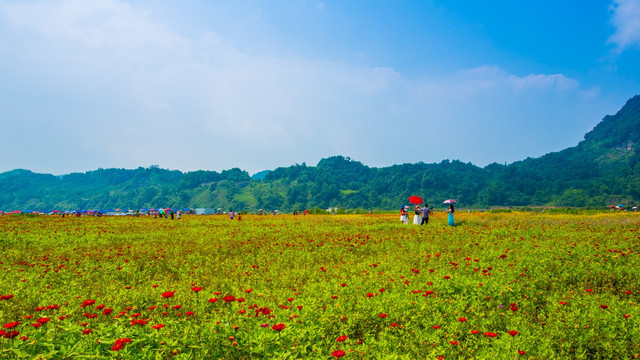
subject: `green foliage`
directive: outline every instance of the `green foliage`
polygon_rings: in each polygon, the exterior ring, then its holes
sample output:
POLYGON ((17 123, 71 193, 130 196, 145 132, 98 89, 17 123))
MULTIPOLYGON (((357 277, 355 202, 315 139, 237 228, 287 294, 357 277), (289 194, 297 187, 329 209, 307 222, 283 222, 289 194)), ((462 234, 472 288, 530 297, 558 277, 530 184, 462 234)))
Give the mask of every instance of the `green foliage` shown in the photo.
POLYGON ((2 332, 16 331, 15 336, 0 336, 0 357, 10 359, 333 359, 344 353, 346 359, 633 359, 640 351, 640 289, 635 271, 639 266, 637 233, 640 218, 634 214, 618 212, 571 215, 515 212, 507 213, 456 213, 459 226, 447 227, 445 213, 435 213, 427 226, 400 225, 396 215, 276 216, 248 215, 233 221, 223 216, 186 216, 177 221, 149 217, 62 218, 53 216, 0 216, 0 246, 4 273, 0 280, 0 323, 2 332))

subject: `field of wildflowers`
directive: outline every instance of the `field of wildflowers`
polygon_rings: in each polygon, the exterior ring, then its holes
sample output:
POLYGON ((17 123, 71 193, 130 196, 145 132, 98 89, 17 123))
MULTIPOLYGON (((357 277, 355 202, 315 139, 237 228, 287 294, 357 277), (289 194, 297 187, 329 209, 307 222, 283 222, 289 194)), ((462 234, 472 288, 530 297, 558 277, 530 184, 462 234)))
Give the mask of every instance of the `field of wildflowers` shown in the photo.
POLYGON ((436 213, 427 226, 401 225, 396 215, 276 216, 243 216, 240 221, 221 216, 186 216, 179 220, 126 217, 72 217, 0 216, 0 358, 58 359, 246 359, 255 358, 376 359, 630 359, 640 355, 640 217, 635 213, 568 214, 456 212, 457 227, 447 227, 444 213, 436 213))

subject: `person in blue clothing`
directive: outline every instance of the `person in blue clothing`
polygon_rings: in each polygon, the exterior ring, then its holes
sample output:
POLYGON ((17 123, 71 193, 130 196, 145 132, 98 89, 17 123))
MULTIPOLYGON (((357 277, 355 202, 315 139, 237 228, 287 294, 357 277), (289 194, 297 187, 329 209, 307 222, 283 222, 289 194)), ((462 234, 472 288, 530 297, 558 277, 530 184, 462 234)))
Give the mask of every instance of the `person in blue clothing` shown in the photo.
POLYGON ((451 226, 455 226, 454 221, 454 208, 453 204, 450 204, 448 210, 447 208, 448 218, 448 225, 451 226))
POLYGON ((428 224, 429 218, 429 214, 432 212, 427 203, 426 202, 423 208, 421 208, 422 216, 421 226, 422 225, 428 224))

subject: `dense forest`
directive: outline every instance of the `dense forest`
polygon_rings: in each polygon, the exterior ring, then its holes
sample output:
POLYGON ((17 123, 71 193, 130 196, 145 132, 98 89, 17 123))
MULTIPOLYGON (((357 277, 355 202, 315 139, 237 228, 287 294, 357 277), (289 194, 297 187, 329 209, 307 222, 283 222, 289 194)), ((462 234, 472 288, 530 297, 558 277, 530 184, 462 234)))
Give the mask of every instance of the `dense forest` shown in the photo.
POLYGON ((60 176, 37 174, 27 170, 14 170, 0 174, 0 210, 35 210, 39 211, 112 208, 135 209, 151 207, 198 208, 220 208, 254 212, 259 209, 288 211, 306 209, 336 207, 350 209, 396 209, 412 195, 418 195, 435 204, 454 197, 462 207, 524 206, 602 207, 621 203, 631 207, 640 202, 640 154, 637 148, 640 143, 640 96, 635 96, 615 115, 605 117, 577 146, 535 158, 530 158, 507 165, 493 163, 483 168, 456 160, 430 164, 421 163, 396 165, 382 168, 373 168, 346 157, 338 156, 323 159, 315 166, 297 164, 250 176, 247 172, 237 168, 224 171, 197 171, 184 173, 155 167, 132 169, 103 169, 60 176))

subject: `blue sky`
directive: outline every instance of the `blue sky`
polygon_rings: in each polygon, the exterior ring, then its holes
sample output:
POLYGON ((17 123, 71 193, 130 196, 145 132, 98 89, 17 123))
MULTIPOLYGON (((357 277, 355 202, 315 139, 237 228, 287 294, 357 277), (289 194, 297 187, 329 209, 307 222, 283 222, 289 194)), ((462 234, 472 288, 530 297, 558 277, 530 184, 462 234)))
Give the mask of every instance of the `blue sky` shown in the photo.
POLYGON ((640 93, 640 0, 584 1, 341 1, 273 0, 267 1, 129 0, 0 0, 0 148, 0 172, 21 168, 44 173, 63 174, 111 167, 124 168, 153 165, 185 171, 201 169, 218 171, 238 167, 251 173, 299 163, 316 164, 321 158, 340 154, 376 167, 421 161, 431 163, 453 158, 483 166, 493 162, 508 163, 574 146, 606 115, 615 113, 629 98, 640 93))

